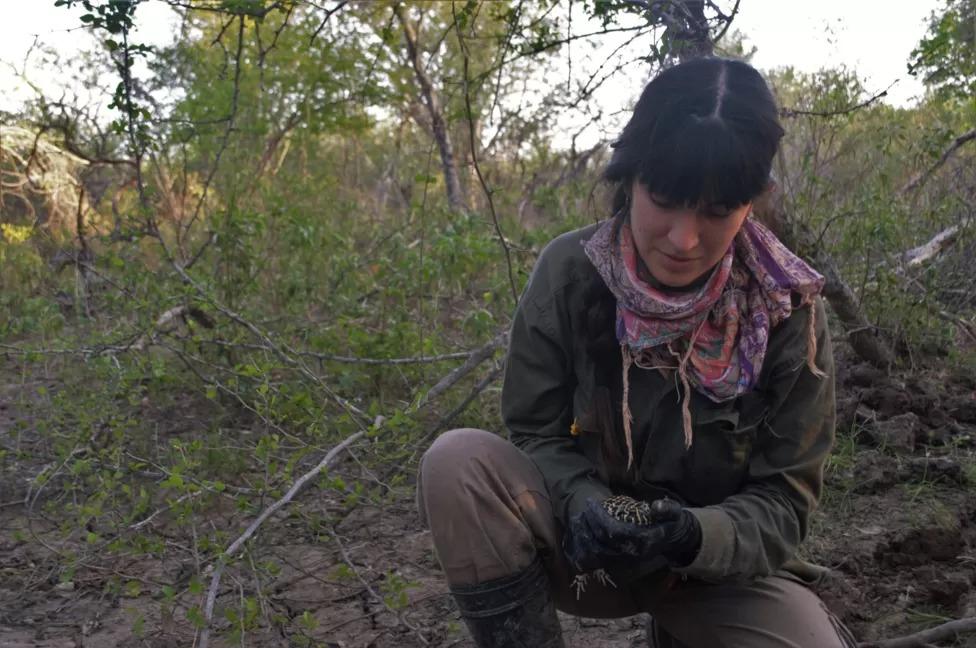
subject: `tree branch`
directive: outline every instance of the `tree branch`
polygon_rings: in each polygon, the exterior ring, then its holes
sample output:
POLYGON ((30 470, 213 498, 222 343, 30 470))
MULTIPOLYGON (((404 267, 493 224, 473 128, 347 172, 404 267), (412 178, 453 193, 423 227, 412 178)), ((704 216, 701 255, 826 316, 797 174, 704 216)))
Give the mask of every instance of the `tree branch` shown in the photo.
POLYGON ((470 354, 466 362, 446 375, 428 391, 418 405, 418 409, 444 392, 463 378, 494 354, 496 350, 507 345, 508 334, 504 331, 481 348, 470 354))
POLYGON ((848 107, 830 111, 811 111, 794 109, 785 107, 780 110, 780 116, 784 118, 790 118, 798 116, 808 116, 831 117, 849 114, 866 107, 874 103, 887 95, 890 87, 860 103, 848 107))
POLYGON ((899 192, 903 194, 914 191, 921 187, 937 170, 943 166, 956 151, 968 142, 976 140, 976 129, 973 129, 955 138, 950 146, 945 150, 937 161, 924 172, 913 177, 899 192))

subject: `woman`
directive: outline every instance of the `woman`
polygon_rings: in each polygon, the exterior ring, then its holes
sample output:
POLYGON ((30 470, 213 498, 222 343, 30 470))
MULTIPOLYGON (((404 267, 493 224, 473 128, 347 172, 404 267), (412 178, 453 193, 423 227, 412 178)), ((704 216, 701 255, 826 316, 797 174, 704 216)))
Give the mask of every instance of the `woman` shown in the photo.
POLYGON ((833 648, 854 645, 850 635, 807 587, 823 571, 795 557, 821 493, 823 466, 832 444, 835 418, 833 360, 820 291, 824 280, 751 217, 753 202, 770 188, 770 168, 782 134, 772 93, 756 70, 743 62, 711 58, 691 61, 665 70, 647 85, 615 148, 604 178, 616 186, 612 219, 556 238, 542 252, 514 317, 501 408, 511 442, 481 430, 456 430, 441 436, 423 457, 418 484, 419 505, 456 602, 478 646, 563 646, 554 608, 585 617, 618 617, 650 612, 649 641, 656 646, 833 648))

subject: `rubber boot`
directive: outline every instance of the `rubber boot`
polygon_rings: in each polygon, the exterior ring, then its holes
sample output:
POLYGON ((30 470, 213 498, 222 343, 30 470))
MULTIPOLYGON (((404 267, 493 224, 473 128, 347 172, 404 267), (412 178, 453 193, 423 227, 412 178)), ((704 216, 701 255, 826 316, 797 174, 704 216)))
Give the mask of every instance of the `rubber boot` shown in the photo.
POLYGON ((541 562, 537 560, 524 571, 507 577, 471 586, 450 588, 462 616, 478 648, 564 648, 560 627, 556 614, 555 606, 550 595, 548 579, 541 562))

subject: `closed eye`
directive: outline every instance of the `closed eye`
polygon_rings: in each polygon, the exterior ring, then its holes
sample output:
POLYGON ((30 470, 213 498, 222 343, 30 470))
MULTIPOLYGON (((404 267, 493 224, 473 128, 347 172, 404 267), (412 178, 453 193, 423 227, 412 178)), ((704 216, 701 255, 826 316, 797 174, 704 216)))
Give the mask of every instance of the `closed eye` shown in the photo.
POLYGON ((734 210, 731 208, 719 205, 710 205, 703 209, 704 214, 708 217, 717 219, 728 218, 734 210))
POLYGON ((671 201, 664 197, 658 194, 650 194, 651 202, 661 209, 675 209, 681 206, 677 202, 671 201))

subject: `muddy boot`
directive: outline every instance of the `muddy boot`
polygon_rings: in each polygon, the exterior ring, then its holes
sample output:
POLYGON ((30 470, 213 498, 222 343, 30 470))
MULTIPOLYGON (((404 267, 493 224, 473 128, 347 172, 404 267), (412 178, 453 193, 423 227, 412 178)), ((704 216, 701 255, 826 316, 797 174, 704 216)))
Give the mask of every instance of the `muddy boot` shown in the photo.
POLYGON ((507 577, 471 586, 450 588, 462 616, 478 648, 564 648, 555 607, 550 595, 548 580, 541 561, 537 560, 524 571, 507 577))
POLYGON ((649 616, 646 625, 647 641, 649 648, 688 648, 683 644, 674 639, 657 624, 652 616, 649 616))

